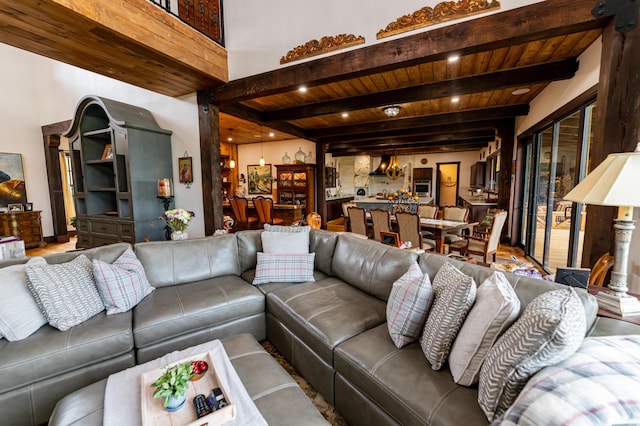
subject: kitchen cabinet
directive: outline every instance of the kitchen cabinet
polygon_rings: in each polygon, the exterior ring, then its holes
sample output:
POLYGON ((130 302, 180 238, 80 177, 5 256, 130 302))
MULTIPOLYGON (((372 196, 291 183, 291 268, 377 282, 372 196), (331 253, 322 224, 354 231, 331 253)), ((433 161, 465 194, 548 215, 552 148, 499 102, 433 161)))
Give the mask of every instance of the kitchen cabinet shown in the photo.
POLYGON ((459 198, 459 204, 464 207, 467 207, 469 210, 468 222, 481 222, 484 218, 488 210, 497 208, 497 202, 489 202, 485 200, 480 200, 476 199, 472 196, 464 196, 460 195, 459 198))
POLYGON ((470 185, 473 189, 473 187, 484 187, 485 185, 486 166, 486 162, 477 162, 471 166, 470 179, 470 185))
POLYGON ((28 211, 30 212, 14 211, 16 212, 0 213, 0 234, 7 236, 14 236, 19 238, 24 241, 25 248, 42 247, 45 245, 43 238, 41 219, 41 211, 28 211))
POLYGON ((121 241, 133 243, 149 240, 165 240, 165 223, 159 218, 163 211, 163 206, 158 199, 157 183, 159 179, 172 177, 171 131, 159 128, 150 111, 130 105, 95 96, 86 96, 80 102, 76 110, 71 128, 67 133, 71 151, 78 236, 77 248, 93 247, 121 241))
POLYGON ((340 218, 343 214, 342 208, 342 204, 345 202, 354 201, 353 195, 348 197, 342 197, 330 198, 326 200, 327 210, 327 217, 325 218, 325 222, 340 218))
POLYGON ((289 164, 287 165, 276 165, 277 187, 277 203, 284 205, 305 205, 307 214, 315 211, 315 164, 289 164))

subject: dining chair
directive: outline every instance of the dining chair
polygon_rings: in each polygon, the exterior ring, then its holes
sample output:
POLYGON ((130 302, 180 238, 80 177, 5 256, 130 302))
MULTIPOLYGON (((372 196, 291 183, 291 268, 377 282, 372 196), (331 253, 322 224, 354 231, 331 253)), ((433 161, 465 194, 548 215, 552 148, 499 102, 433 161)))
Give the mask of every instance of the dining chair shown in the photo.
POLYGON ((347 207, 348 214, 350 227, 350 231, 353 233, 368 236, 368 232, 366 218, 366 212, 363 208, 357 207, 347 207))
POLYGON ((266 223, 273 225, 281 224, 285 221, 281 218, 273 217, 273 199, 259 196, 253 199, 253 203, 257 211, 260 223, 264 225, 266 223))
POLYGON ((614 265, 615 261, 615 257, 608 253, 604 253, 596 262, 593 267, 591 273, 588 284, 591 286, 595 286, 602 287, 604 283, 604 280, 610 268, 614 265))
POLYGON ((435 241, 424 240, 421 232, 420 217, 417 213, 405 212, 398 212, 395 216, 396 218, 400 240, 404 243, 410 242, 412 248, 418 248, 428 250, 434 249, 435 245, 435 241))
POLYGON ((450 244, 449 251, 459 251, 461 255, 474 254, 483 256, 483 262, 487 263, 488 256, 492 255, 493 262, 495 262, 501 234, 507 217, 507 211, 499 210, 493 216, 491 226, 485 230, 480 229, 474 230, 473 235, 465 236, 466 241, 461 239, 450 244))
POLYGON ((374 240, 378 241, 382 241, 381 232, 391 232, 391 219, 389 210, 379 209, 371 209, 370 211, 373 230, 373 236, 374 240))
POLYGON ((252 227, 252 223, 257 225, 258 217, 253 216, 249 216, 248 209, 248 199, 243 197, 234 197, 229 197, 229 202, 232 208, 235 218, 235 229, 247 229, 252 227))
POLYGON ((419 204, 417 211, 420 217, 422 218, 426 218, 433 219, 437 218, 438 210, 438 206, 429 204, 421 204, 420 206, 419 204))
POLYGON ((344 225, 344 232, 348 232, 350 228, 349 221, 348 208, 351 207, 357 207, 356 203, 350 201, 348 202, 344 202, 343 201, 342 206, 344 225))
MULTIPOLYGON (((468 222, 469 210, 467 207, 457 206, 444 206, 442 210, 443 212, 443 220, 446 220, 460 222, 468 222)), ((461 240, 462 238, 463 229, 459 229, 454 233, 447 233, 445 236, 445 244, 450 245, 452 242, 461 240)))

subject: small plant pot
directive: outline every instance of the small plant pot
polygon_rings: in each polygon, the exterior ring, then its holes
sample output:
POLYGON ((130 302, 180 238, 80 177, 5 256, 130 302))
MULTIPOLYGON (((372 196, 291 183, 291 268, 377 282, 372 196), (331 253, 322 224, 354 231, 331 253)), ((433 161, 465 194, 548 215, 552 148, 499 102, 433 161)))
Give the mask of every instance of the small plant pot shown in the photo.
POLYGON ((170 412, 174 412, 178 410, 184 406, 186 401, 186 391, 184 394, 179 397, 172 397, 174 396, 169 397, 169 401, 166 407, 164 407, 166 411, 170 412))

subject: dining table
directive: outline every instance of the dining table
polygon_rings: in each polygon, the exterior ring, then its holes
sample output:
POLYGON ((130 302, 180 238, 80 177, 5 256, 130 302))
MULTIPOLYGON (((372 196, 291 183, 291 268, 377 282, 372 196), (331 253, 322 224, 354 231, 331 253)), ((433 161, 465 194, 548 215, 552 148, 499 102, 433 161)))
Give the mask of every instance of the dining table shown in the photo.
POLYGON ((435 243, 435 252, 442 254, 444 254, 445 240, 445 235, 464 228, 472 229, 479 222, 471 222, 473 223, 427 218, 421 218, 420 221, 421 229, 429 231, 434 235, 435 243))

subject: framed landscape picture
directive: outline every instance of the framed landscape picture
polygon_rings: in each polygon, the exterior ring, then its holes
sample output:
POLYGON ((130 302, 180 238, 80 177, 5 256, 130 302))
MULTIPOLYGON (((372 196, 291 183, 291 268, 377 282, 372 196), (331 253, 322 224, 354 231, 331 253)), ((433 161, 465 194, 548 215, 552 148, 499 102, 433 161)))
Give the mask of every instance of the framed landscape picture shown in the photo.
POLYGON ((21 154, 7 153, 0 153, 0 206, 7 206, 10 204, 23 204, 27 201, 23 167, 21 154))
POLYGON ((264 166, 256 165, 248 165, 248 194, 263 194, 271 195, 272 189, 271 164, 265 164, 264 166))

